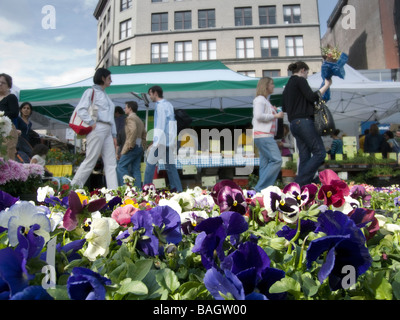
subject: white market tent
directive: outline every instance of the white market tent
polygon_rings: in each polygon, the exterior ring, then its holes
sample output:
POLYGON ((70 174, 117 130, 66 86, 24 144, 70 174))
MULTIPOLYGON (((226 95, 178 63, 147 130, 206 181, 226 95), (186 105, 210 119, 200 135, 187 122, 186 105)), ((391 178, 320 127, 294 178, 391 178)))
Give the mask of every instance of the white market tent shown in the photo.
MULTIPOLYGON (((357 71, 348 65, 345 65, 345 69, 346 75, 344 79, 334 76, 331 88, 331 100, 327 103, 335 119, 337 128, 342 130, 348 135, 359 136, 360 123, 366 121, 378 121, 382 123, 388 123, 392 116, 400 112, 400 82, 381 82, 369 80, 357 71)), ((308 77, 308 81, 311 87, 316 91, 322 85, 321 72, 308 77)))
MULTIPOLYGON (((259 78, 249 77, 242 75, 231 70, 219 61, 205 61, 203 62, 171 63, 112 67, 108 68, 112 74, 112 85, 107 89, 107 93, 116 105, 123 106, 126 101, 139 99, 133 94, 147 93, 149 88, 154 85, 160 85, 164 91, 164 97, 172 103, 175 108, 205 110, 200 116, 204 122, 204 117, 208 118, 209 124, 228 124, 241 118, 248 122, 248 115, 241 114, 240 110, 252 108, 252 102, 255 96, 256 88, 259 78)), ((29 101, 41 113, 53 118, 67 122, 74 106, 76 106, 85 90, 93 85, 92 77, 76 83, 58 87, 28 90, 20 90, 20 101, 29 101)), ((275 92, 278 98, 288 78, 276 78, 275 82, 276 88, 275 92)), ((146 110, 145 104, 139 100, 139 110, 146 110)))

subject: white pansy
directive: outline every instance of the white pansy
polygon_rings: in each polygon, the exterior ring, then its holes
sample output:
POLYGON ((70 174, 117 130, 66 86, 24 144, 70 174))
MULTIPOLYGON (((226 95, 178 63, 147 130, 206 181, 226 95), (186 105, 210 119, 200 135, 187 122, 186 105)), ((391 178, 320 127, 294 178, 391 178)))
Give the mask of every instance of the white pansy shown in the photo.
POLYGON ((21 225, 25 230, 26 235, 32 226, 36 224, 40 226, 40 228, 34 232, 37 236, 42 236, 46 242, 50 240, 51 225, 50 221, 44 213, 40 210, 32 203, 23 201, 12 206, 9 210, 0 212, 0 226, 8 229, 9 242, 11 246, 15 246, 19 244, 18 237, 18 229, 21 225))
POLYGON ((195 205, 195 200, 191 194, 185 192, 181 192, 183 193, 176 194, 170 199, 174 201, 175 201, 180 204, 181 204, 183 212, 184 211, 192 210, 195 205))
POLYGON ((343 213, 347 215, 353 210, 360 207, 360 205, 359 201, 349 196, 344 196, 345 202, 342 207, 334 208, 334 210, 343 212, 343 213))
POLYGON ((53 188, 49 186, 44 186, 46 187, 39 187, 37 191, 37 200, 40 202, 44 202, 47 197, 54 196, 55 192, 53 188))
POLYGON ((115 220, 111 218, 101 217, 96 213, 95 215, 92 215, 92 219, 90 227, 92 229, 86 234, 85 238, 88 244, 86 251, 84 252, 84 256, 88 258, 91 261, 95 261, 98 256, 105 256, 108 254, 113 232, 119 228, 118 224, 115 220))

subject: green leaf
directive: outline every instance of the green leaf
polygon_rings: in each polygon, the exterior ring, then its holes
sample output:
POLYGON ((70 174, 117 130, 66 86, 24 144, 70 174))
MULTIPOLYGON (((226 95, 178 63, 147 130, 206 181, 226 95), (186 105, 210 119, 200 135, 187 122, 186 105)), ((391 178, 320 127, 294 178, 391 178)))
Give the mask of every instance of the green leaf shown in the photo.
POLYGON ((370 272, 367 279, 365 284, 368 289, 372 292, 375 297, 375 299, 382 300, 392 300, 393 293, 392 292, 392 287, 388 281, 385 277, 385 271, 379 271, 381 272, 376 272, 374 273, 370 272))
POLYGON ((317 293, 320 285, 318 281, 314 280, 311 274, 307 272, 301 275, 302 283, 302 287, 303 291, 306 296, 311 297, 317 293))
POLYGON ((171 269, 166 268, 159 271, 156 275, 156 279, 160 286, 172 293, 173 293, 180 287, 180 283, 177 276, 176 275, 171 269))
POLYGON ((270 288, 269 292, 272 293, 280 293, 287 292, 291 293, 295 295, 299 293, 301 289, 301 287, 299 283, 295 280, 294 279, 287 276, 286 277, 274 283, 270 288))
POLYGON ((68 293, 67 287, 65 285, 61 286, 60 285, 56 285, 56 287, 51 289, 48 289, 47 292, 50 296, 54 298, 54 300, 70 300, 68 293))
POLYGON ((121 282, 121 286, 117 292, 118 293, 122 295, 124 295, 130 293, 137 295, 147 295, 148 293, 148 289, 146 285, 141 281, 131 280, 133 279, 127 278, 122 281, 121 282))
POLYGON ((400 270, 399 273, 398 271, 394 277, 392 284, 393 293, 396 299, 399 300, 400 298, 400 270))
POLYGON ((142 281, 146 276, 150 270, 153 265, 153 261, 150 259, 146 259, 144 260, 140 260, 135 263, 129 267, 127 274, 127 277, 129 277, 133 280, 135 280, 142 281))

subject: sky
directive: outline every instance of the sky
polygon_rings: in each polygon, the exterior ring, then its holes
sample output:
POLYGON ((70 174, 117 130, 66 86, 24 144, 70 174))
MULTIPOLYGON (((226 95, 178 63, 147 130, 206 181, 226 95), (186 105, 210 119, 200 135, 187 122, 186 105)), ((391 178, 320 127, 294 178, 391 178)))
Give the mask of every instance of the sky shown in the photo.
MULTIPOLYGON (((0 73, 6 73, 12 76, 14 85, 20 89, 29 89, 60 86, 73 83, 93 76, 96 65, 97 20, 92 16, 99 0, 1 0, 0 5, 0 73)), ((326 22, 337 1, 327 0, 318 0, 320 13, 321 33, 324 34, 326 30, 326 22)))

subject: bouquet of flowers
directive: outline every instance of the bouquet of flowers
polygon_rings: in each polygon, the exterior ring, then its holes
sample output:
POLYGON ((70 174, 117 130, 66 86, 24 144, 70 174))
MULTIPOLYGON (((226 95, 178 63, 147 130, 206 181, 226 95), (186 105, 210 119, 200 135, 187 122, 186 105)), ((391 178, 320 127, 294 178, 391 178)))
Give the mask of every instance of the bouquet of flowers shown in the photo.
POLYGON ((342 53, 337 47, 333 47, 330 45, 321 48, 322 56, 324 60, 324 61, 333 62, 337 62, 339 59, 342 53))
MULTIPOLYGON (((329 45, 322 48, 322 56, 324 60, 321 69, 321 76, 323 80, 321 87, 325 84, 325 79, 331 80, 332 76, 336 76, 342 79, 346 78, 345 77, 345 73, 344 66, 348 60, 348 55, 340 51, 337 47, 333 47, 329 45)), ((326 101, 330 101, 330 89, 328 89, 322 98, 326 101)))

